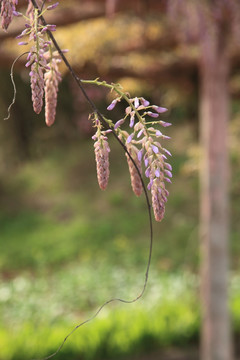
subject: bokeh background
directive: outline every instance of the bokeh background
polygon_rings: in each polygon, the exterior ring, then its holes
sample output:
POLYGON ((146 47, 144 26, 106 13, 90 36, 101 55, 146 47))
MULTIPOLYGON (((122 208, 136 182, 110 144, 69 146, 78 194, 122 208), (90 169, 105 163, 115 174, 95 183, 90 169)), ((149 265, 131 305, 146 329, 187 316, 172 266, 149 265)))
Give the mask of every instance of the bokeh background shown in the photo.
MULTIPOLYGON (((56 123, 50 128, 45 127, 44 114, 36 116, 32 109, 28 70, 23 56, 17 63, 14 70, 17 92, 16 102, 7 121, 1 121, 0 136, 0 360, 19 360, 43 357, 55 352, 63 339, 73 327, 91 316, 102 303, 112 297, 134 298, 141 291, 144 281, 149 248, 149 228, 147 210, 144 198, 136 198, 132 192, 125 155, 117 142, 110 136, 110 181, 107 191, 101 192, 97 185, 91 123, 88 119, 89 108, 66 68, 62 65, 63 80, 60 86, 56 123)), ((100 78, 110 82, 119 82, 133 96, 143 96, 152 102, 170 109, 161 118, 174 124, 164 132, 172 138, 164 144, 172 153, 173 182, 169 187, 170 195, 164 220, 154 225, 154 247, 148 287, 143 299, 133 305, 113 304, 104 309, 96 320, 79 329, 68 340, 56 359, 67 359, 197 359, 200 327, 199 280, 199 160, 200 156, 198 107, 199 103, 199 46, 185 34, 180 40, 172 26, 163 2, 159 1, 158 9, 151 9, 147 1, 123 2, 115 9, 112 1, 73 1, 61 2, 56 10, 49 15, 49 22, 58 24, 56 37, 62 48, 70 49, 67 57, 80 77, 86 79, 100 78)), ((231 217, 230 247, 231 257, 230 302, 234 335, 237 340, 240 332, 240 222, 240 49, 235 46, 231 56, 231 69, 229 85, 231 100, 231 119, 228 130, 231 167, 230 195, 231 217)), ((19 47, 14 37, 21 31, 21 19, 17 19, 7 33, 0 32, 0 118, 4 118, 13 95, 10 73, 11 62, 25 49, 19 47)), ((107 113, 106 109, 113 96, 102 89, 88 86, 87 91, 102 113, 107 113)), ((114 121, 119 119, 124 108, 120 105, 112 114, 114 121)))

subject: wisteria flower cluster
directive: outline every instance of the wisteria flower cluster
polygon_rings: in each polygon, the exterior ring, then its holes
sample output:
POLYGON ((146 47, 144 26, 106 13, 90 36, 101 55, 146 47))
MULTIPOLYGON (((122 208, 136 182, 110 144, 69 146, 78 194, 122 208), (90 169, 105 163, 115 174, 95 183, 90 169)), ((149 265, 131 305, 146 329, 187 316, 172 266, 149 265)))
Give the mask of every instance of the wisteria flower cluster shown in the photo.
MULTIPOLYGON (((24 38, 25 41, 21 41, 17 44, 22 45, 32 45, 27 57, 26 67, 30 69, 30 78, 32 97, 33 109, 38 115, 41 111, 43 106, 43 99, 45 94, 45 117, 46 123, 49 127, 54 123, 56 112, 58 87, 61 80, 61 76, 58 67, 60 60, 59 54, 55 51, 48 32, 56 30, 56 26, 49 24, 45 26, 40 22, 40 16, 45 12, 56 8, 58 3, 53 4, 46 7, 40 11, 39 9, 35 9, 31 1, 29 0, 26 12, 26 15, 16 11, 17 0, 1 0, 1 7, 2 27, 6 30, 14 16, 20 17, 21 15, 26 20, 25 24, 25 28, 17 37, 18 40, 24 38)), ((41 9, 44 3, 42 0, 37 0, 37 5, 41 9)))
MULTIPOLYGON (((169 193, 166 187, 166 183, 171 183, 172 173, 172 167, 167 161, 167 157, 172 155, 160 142, 161 139, 171 139, 165 135, 155 126, 167 127, 172 124, 158 119, 159 115, 167 111, 166 108, 155 105, 151 105, 149 101, 142 97, 131 98, 129 94, 123 92, 119 85, 109 84, 95 80, 96 84, 108 87, 115 91, 118 95, 106 109, 110 111, 114 109, 117 103, 123 100, 126 102, 127 106, 125 110, 125 116, 113 124, 112 121, 104 117, 110 128, 114 130, 125 145, 127 152, 126 154, 129 170, 132 188, 137 197, 141 195, 143 189, 143 185, 140 176, 142 173, 142 167, 145 166, 145 175, 148 180, 147 188, 151 191, 152 203, 155 219, 160 222, 163 219, 165 211, 165 206, 169 193), (130 130, 122 129, 122 125, 127 123, 130 130), (134 162, 130 159, 129 153, 134 162)), ((99 160, 97 160, 97 167, 98 179, 101 177, 98 172, 109 174, 109 164, 108 157, 109 147, 107 141, 107 131, 101 133, 105 146, 108 151, 105 151, 106 160, 101 163, 106 165, 105 171, 99 165, 99 160)), ((93 138, 99 143, 99 127, 93 138)), ((99 181, 100 188, 103 188, 99 181)))
MULTIPOLYGON (((111 120, 99 113, 97 108, 90 117, 97 132, 93 135, 98 182, 101 189, 105 190, 107 186, 109 177, 109 154, 108 133, 114 132, 125 146, 132 188, 136 195, 140 196, 145 188, 142 178, 143 172, 148 180, 147 189, 151 191, 152 203, 155 219, 160 222, 164 217, 165 207, 169 193, 166 187, 166 183, 171 183, 172 169, 166 158, 172 155, 159 141, 170 138, 160 131, 160 127, 167 127, 172 124, 158 119, 161 113, 167 112, 166 108, 155 105, 151 105, 149 101, 142 97, 136 97, 132 98, 129 94, 124 92, 119 84, 110 84, 97 80, 81 80, 82 85, 83 83, 106 87, 117 94, 106 110, 112 111, 119 102, 124 101, 126 105, 124 116, 114 124, 111 120)), ((62 77, 57 66, 61 60, 59 52, 54 50, 51 33, 56 30, 56 26, 51 24, 46 25, 42 18, 44 12, 57 8, 58 2, 45 7, 45 0, 35 0, 34 4, 39 8, 34 7, 32 1, 28 0, 28 6, 25 15, 16 11, 18 0, 0 0, 1 10, 2 28, 6 31, 14 16, 23 16, 26 21, 24 30, 16 37, 22 40, 17 44, 22 45, 31 44, 27 59, 26 67, 30 69, 30 79, 32 95, 33 109, 38 114, 42 111, 43 101, 45 95, 45 119, 48 126, 52 125, 55 121, 58 87, 62 77)))

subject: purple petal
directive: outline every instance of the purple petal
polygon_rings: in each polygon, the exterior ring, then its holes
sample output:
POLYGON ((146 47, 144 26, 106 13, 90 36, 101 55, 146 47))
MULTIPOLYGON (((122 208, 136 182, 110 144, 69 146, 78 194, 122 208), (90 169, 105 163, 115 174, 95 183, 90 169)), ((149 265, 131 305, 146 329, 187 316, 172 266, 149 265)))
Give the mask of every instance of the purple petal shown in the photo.
POLYGON ((148 167, 145 172, 145 176, 148 177, 150 176, 150 167, 148 167))
POLYGON ((160 123, 163 127, 167 127, 172 125, 172 124, 167 122, 161 121, 160 122, 160 123))
POLYGON ((152 150, 155 151, 153 152, 157 154, 159 151, 158 147, 154 145, 150 146, 152 147, 152 150))
POLYGON ((130 126, 132 128, 134 126, 135 114, 134 112, 131 116, 130 121, 129 127, 130 126))
POLYGON ((143 131, 143 129, 142 129, 138 132, 137 137, 138 138, 142 135, 143 131))
POLYGON ((172 156, 172 154, 170 153, 171 152, 166 149, 164 147, 163 149, 167 155, 172 156))
POLYGON ((32 60, 28 61, 25 65, 25 67, 28 67, 32 64, 32 60))
POLYGON ((119 119, 121 120, 118 120, 115 124, 114 128, 115 130, 124 123, 124 119, 119 119))
POLYGON ((18 45, 28 45, 28 42, 19 42, 18 45))
POLYGON ((142 148, 140 151, 139 150, 137 156, 139 161, 141 161, 142 160, 143 150, 142 148))
POLYGON ((29 32, 29 30, 28 29, 24 29, 21 33, 21 34, 16 37, 17 39, 20 38, 21 38, 29 32))
POLYGON ((150 181, 147 186, 147 189, 150 190, 152 186, 153 182, 153 181, 151 178, 150 181))
POLYGON ((159 116, 157 113, 154 113, 150 111, 148 111, 147 114, 148 115, 151 117, 156 118, 159 116))
POLYGON ((164 170, 165 174, 169 177, 172 178, 172 173, 168 170, 164 170))
POLYGON ((132 133, 131 135, 129 135, 126 142, 129 143, 132 141, 133 135, 132 133))
POLYGON ((56 3, 47 7, 47 10, 51 10, 56 8, 59 4, 59 2, 56 3))
POLYGON ((167 196, 166 198, 163 194, 162 196, 162 200, 165 202, 167 202, 168 198, 167 200, 167 196))
POLYGON ((156 134, 157 137, 162 136, 162 133, 158 130, 157 129, 156 134))
POLYGON ((147 156, 146 158, 144 158, 145 167, 147 167, 149 163, 147 156))
POLYGON ((117 101, 115 98, 107 108, 107 110, 111 111, 112 110, 113 110, 117 103, 117 101))
POLYGON ((165 189, 165 192, 166 196, 169 196, 169 191, 165 189))
POLYGON ((47 25, 48 30, 52 31, 56 31, 56 25, 50 24, 47 25))
POLYGON ((160 173, 159 169, 156 169, 155 171, 155 175, 156 177, 160 177, 160 173))
POLYGON ((172 171, 172 167, 169 163, 165 163, 165 167, 169 170, 172 171))
POLYGON ((19 17, 23 16, 23 14, 14 10, 12 13, 14 16, 19 17))
POLYGON ((130 106, 129 106, 125 109, 125 113, 128 114, 132 111, 130 110, 132 110, 130 106))
POLYGON ((164 180, 169 183, 172 183, 170 179, 166 177, 164 177, 164 180))
POLYGON ((135 96, 134 103, 134 107, 137 109, 139 106, 139 99, 136 97, 135 96))
POLYGON ((150 102, 146 100, 146 99, 142 97, 141 99, 140 97, 140 100, 143 106, 145 107, 149 106, 150 102))
POLYGON ((168 111, 168 109, 164 107, 161 107, 154 105, 153 104, 152 108, 159 113, 163 113, 167 111, 168 111))

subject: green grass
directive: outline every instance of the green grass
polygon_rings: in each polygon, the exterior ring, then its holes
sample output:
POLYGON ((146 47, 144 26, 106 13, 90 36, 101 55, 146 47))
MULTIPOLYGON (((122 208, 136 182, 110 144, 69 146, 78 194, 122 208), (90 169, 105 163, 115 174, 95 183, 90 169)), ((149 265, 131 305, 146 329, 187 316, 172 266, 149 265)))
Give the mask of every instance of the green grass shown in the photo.
MULTIPOLYGON (((55 351, 68 332, 73 328, 73 324, 83 321, 94 312, 95 302, 102 302, 110 297, 113 291, 115 295, 127 297, 137 295, 136 282, 138 286, 142 281, 142 275, 132 277, 128 272, 118 268, 106 269, 102 266, 94 275, 94 269, 85 268, 80 267, 67 269, 49 279, 42 278, 37 280, 24 277, 15 278, 10 284, 6 282, 0 289, 0 301, 4 302, 5 293, 5 309, 2 315, 8 324, 5 328, 1 328, 0 359, 29 359, 34 357, 45 356, 55 351), (106 288, 99 284, 100 278, 105 279, 104 284, 109 284, 106 288), (77 313, 85 309, 86 314, 77 313), (91 306, 87 303, 93 299, 91 306), (84 297, 86 304, 81 302, 84 297)), ((190 341, 195 341, 198 333, 199 325, 199 312, 195 305, 195 298, 192 291, 196 286, 195 278, 179 275, 161 275, 153 271, 146 296, 139 302, 131 305, 115 304, 104 309, 97 319, 75 332, 69 339, 58 357, 61 359, 67 357, 89 359, 104 359, 117 358, 124 355, 149 351, 159 347, 166 347, 173 344, 184 346, 190 341), (180 296, 183 301, 178 301, 180 296)))
MULTIPOLYGON (((7 360, 29 359, 43 357, 55 352, 67 334, 78 324, 94 314, 98 307, 95 302, 102 302, 111 296, 111 292, 129 298, 129 294, 136 291, 136 283, 142 282, 141 274, 131 278, 130 272, 117 268, 98 268, 97 271, 80 266, 65 269, 49 278, 44 277, 37 279, 31 278, 27 275, 16 278, 9 282, 4 282, 0 288, 0 301, 5 308, 0 317, 8 323, 5 327, 0 326, 0 359, 7 360), (99 283, 100 279, 104 279, 104 285, 99 283)), ((160 274, 153 270, 146 294, 142 300, 134 304, 125 304, 115 303, 105 308, 95 320, 76 331, 67 341, 57 358, 86 359, 117 359, 127 355, 134 355, 172 346, 185 347, 198 342, 200 321, 199 314, 198 293, 198 280, 194 275, 170 274, 160 274)), ((235 277, 232 282, 232 295, 231 300, 235 331, 240 332, 240 296, 239 277, 235 277)))

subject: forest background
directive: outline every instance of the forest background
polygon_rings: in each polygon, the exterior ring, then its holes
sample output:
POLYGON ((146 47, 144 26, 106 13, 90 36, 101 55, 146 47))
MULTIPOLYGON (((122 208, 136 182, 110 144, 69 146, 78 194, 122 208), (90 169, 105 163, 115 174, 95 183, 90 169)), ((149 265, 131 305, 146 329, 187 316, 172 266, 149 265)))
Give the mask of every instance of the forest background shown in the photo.
MULTIPOLYGON (((108 189, 104 193, 99 190, 96 179, 91 124, 88 119, 89 109, 63 65, 64 78, 60 88, 56 123, 50 128, 45 127, 43 115, 35 116, 32 109, 28 74, 23 58, 15 66, 17 97, 10 120, 0 122, 0 302, 0 360, 39 358, 55 351, 71 328, 91 315, 101 303, 115 296, 131 298, 138 294, 143 284, 148 254, 149 238, 148 220, 144 198, 137 198, 132 194, 125 155, 117 143, 111 138, 111 175, 108 189)), ((126 356, 138 356, 151 353, 174 359, 181 358, 182 353, 194 358, 198 349, 200 325, 199 282, 199 187, 198 174, 200 157, 198 108, 199 92, 199 47, 190 40, 181 42, 170 28, 169 19, 164 11, 150 12, 146 2, 140 1, 115 13, 110 2, 96 1, 62 1, 51 22, 58 24, 56 37, 62 48, 69 48, 67 57, 81 78, 100 78, 112 82, 120 82, 132 95, 143 96, 153 103, 168 107, 170 111, 162 117, 174 125, 166 131, 172 139, 167 143, 172 153, 173 179, 165 218, 161 224, 154 224, 154 249, 149 284, 143 300, 133 305, 112 305, 104 310, 97 320, 76 332, 65 345, 57 358, 110 359, 126 356)), ((240 333, 240 281, 239 277, 240 233, 239 217, 240 175, 240 49, 231 54, 231 73, 229 85, 231 96, 231 120, 229 124, 229 141, 231 164, 231 227, 230 242, 231 262, 230 297, 234 334, 237 340, 240 333)), ((9 32, 0 34, 0 117, 4 118, 13 93, 10 77, 11 62, 22 51, 11 38, 20 33, 19 22, 11 25, 9 32)), ((103 113, 112 99, 111 94, 98 88, 88 87, 88 92, 103 113)), ((113 115, 117 121, 120 117, 116 110, 113 115)))

